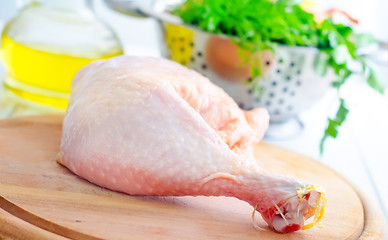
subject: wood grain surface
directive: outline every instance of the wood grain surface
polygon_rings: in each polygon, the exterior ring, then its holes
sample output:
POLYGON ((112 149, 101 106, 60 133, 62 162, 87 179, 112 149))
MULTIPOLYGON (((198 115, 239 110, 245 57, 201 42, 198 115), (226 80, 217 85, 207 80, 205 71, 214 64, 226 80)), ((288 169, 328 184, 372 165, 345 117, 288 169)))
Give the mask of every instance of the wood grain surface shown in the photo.
POLYGON ((60 144, 62 116, 38 116, 33 117, 9 119, 0 121, 0 238, 21 239, 192 239, 339 239, 383 239, 383 225, 379 222, 380 216, 377 210, 357 192, 340 175, 314 160, 275 146, 263 143, 259 144, 255 150, 257 160, 261 166, 271 171, 300 178, 315 184, 319 184, 327 189, 328 203, 326 212, 321 227, 289 234, 278 234, 268 229, 258 213, 255 220, 263 228, 259 230, 252 227, 252 207, 245 203, 234 198, 220 197, 148 197, 130 196, 98 187, 78 177, 56 162, 56 156, 60 144))

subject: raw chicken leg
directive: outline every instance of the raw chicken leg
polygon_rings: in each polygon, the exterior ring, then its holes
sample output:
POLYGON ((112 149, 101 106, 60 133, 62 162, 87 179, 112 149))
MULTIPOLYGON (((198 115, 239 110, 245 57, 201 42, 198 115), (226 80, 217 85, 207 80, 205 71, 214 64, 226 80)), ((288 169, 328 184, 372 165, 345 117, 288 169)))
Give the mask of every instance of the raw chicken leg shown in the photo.
POLYGON ((278 232, 289 232, 299 230, 304 224, 305 219, 315 215, 314 222, 303 227, 309 228, 322 217, 326 198, 323 190, 318 187, 304 184, 294 179, 265 172, 255 162, 252 152, 254 144, 261 140, 268 125, 269 116, 265 109, 257 109, 246 112, 242 111, 228 95, 201 75, 176 63, 162 59, 121 56, 90 64, 78 72, 73 81, 71 97, 63 125, 63 133, 58 162, 62 164, 81 177, 100 186, 134 195, 176 195, 233 196, 251 204, 271 227, 278 232))

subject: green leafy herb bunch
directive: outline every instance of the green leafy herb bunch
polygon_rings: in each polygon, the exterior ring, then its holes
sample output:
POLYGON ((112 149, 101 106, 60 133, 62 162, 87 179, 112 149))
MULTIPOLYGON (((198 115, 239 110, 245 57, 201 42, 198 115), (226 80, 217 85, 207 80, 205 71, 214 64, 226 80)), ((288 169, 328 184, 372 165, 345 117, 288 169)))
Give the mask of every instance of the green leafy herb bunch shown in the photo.
MULTIPOLYGON (((364 57, 357 53, 357 49, 367 44, 374 43, 375 39, 370 34, 357 34, 352 27, 339 23, 334 23, 331 16, 319 22, 315 20, 314 14, 305 11, 297 1, 293 0, 186 0, 171 12, 179 16, 186 23, 208 32, 227 36, 243 50, 253 53, 268 49, 274 49, 276 45, 317 47, 326 57, 316 68, 317 73, 322 75, 326 73, 327 68, 332 68, 338 79, 332 83, 334 88, 339 89, 351 75, 357 73, 364 74, 369 85, 380 93, 384 93, 384 88, 375 71, 364 57), (351 69, 351 64, 357 61, 362 67, 361 71, 351 69)), ((346 107, 345 100, 339 97, 339 107, 335 117, 328 119, 328 124, 320 145, 321 154, 325 140, 329 137, 336 137, 340 126, 344 122, 349 111, 346 107)), ((262 74, 260 61, 251 62, 251 72, 252 78, 256 79, 262 74)))

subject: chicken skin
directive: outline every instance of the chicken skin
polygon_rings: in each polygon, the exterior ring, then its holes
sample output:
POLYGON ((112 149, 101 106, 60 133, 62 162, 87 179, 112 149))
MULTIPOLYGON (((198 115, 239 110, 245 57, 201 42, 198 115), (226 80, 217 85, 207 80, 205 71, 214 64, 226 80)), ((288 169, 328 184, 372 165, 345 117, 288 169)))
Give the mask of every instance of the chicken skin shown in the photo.
POLYGON ((223 90, 213 84, 205 77, 176 63, 164 59, 141 57, 120 56, 87 65, 77 73, 73 81, 70 101, 63 124, 63 132, 58 161, 79 176, 99 186, 133 195, 183 196, 187 195, 222 196, 234 197, 247 202, 255 208, 276 232, 290 232, 310 227, 322 217, 325 201, 324 190, 314 185, 310 185, 293 178, 268 173, 258 166, 253 156, 253 146, 261 140, 269 123, 269 115, 265 109, 256 109, 244 112, 223 90), (304 220, 315 215, 313 224, 304 225, 304 220))

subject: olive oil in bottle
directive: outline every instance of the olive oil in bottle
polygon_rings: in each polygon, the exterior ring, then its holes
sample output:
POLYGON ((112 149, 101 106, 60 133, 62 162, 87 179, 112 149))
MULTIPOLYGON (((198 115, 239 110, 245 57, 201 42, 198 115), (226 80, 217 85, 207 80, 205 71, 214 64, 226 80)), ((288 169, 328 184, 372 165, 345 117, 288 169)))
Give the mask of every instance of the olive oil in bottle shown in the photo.
POLYGON ((122 54, 122 49, 114 33, 105 25, 96 19, 92 11, 88 9, 87 1, 75 0, 41 0, 32 2, 21 10, 18 16, 7 24, 1 37, 1 54, 7 73, 4 83, 5 89, 24 101, 48 107, 62 112, 67 106, 72 80, 78 70, 93 61, 108 58, 122 54))

